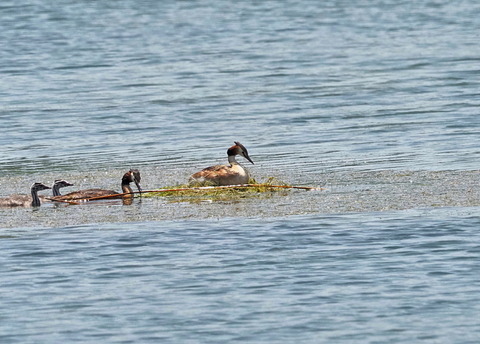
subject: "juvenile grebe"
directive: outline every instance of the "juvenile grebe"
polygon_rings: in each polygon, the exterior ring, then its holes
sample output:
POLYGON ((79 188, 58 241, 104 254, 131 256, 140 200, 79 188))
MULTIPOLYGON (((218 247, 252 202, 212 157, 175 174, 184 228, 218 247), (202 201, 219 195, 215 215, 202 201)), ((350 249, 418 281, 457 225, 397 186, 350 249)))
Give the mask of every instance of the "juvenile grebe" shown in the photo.
POLYGON ((6 198, 0 198, 0 207, 37 207, 41 205, 41 201, 38 195, 38 191, 49 189, 52 188, 40 183, 34 183, 31 187, 31 196, 27 195, 12 195, 6 198))
MULTIPOLYGON (((63 180, 58 180, 58 179, 54 181, 52 188, 53 197, 58 196, 61 196, 60 189, 61 188, 75 185, 63 180)), ((52 196, 50 196, 40 195, 39 197, 42 203, 43 202, 51 202, 51 200, 52 196)))
POLYGON ((52 188, 53 196, 61 196, 60 189, 61 188, 75 185, 63 180, 55 180, 53 185, 52 188))
POLYGON ((236 161, 235 156, 240 155, 247 159, 250 163, 254 164, 250 158, 247 150, 240 142, 234 142, 236 145, 231 146, 227 151, 229 165, 217 165, 206 168, 192 175, 189 181, 191 184, 200 183, 206 183, 216 185, 235 185, 248 183, 249 179, 249 173, 236 161))
MULTIPOLYGON (((49 199, 54 200, 61 201, 78 200, 91 198, 112 195, 116 195, 120 193, 113 190, 95 189, 86 189, 69 193, 64 195, 52 197, 49 199)), ((130 186, 131 181, 135 183, 140 193, 141 191, 140 182, 141 180, 140 173, 137 169, 132 169, 123 175, 121 185, 122 193, 134 193, 130 186)), ((133 194, 131 195, 118 196, 118 198, 127 197, 133 197, 133 194)))

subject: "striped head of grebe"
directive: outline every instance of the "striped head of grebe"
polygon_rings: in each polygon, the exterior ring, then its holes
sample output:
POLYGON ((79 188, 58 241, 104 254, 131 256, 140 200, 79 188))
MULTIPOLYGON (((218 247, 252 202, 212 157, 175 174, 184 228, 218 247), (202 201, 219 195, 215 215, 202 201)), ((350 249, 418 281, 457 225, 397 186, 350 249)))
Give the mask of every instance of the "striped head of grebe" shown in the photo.
POLYGON ((60 196, 60 188, 71 186, 75 185, 73 184, 61 179, 56 179, 58 180, 55 180, 52 188, 53 194, 53 196, 60 196))
POLYGON ((31 189, 31 191, 35 191, 37 192, 42 190, 51 189, 51 187, 47 186, 42 183, 41 183, 35 182, 37 183, 32 184, 31 189))
POLYGON ((140 171, 137 169, 132 169, 125 173, 122 179, 122 186, 124 185, 128 185, 132 182, 134 182, 139 192, 141 193, 142 191, 140 184, 141 178, 140 171))
POLYGON ((247 149, 241 143, 237 141, 234 141, 235 145, 231 147, 227 150, 227 155, 230 157, 234 157, 235 155, 239 155, 243 157, 249 161, 250 163, 254 164, 250 157, 249 156, 247 149))
POLYGON ((37 183, 32 184, 31 189, 31 193, 32 199, 31 206, 36 207, 40 206, 42 204, 38 195, 38 191, 49 189, 51 189, 51 187, 45 185, 37 182, 37 183))

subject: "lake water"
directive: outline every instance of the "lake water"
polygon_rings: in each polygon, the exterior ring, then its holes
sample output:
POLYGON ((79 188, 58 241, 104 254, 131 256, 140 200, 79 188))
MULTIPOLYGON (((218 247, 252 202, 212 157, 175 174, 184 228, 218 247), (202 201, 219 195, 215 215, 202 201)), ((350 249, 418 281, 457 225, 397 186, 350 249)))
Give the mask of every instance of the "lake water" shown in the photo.
POLYGON ((76 185, 63 192, 92 187, 119 189, 121 175, 131 167, 142 171, 142 187, 149 189, 185 183, 190 175, 203 167, 226 162, 226 149, 238 140, 247 147, 255 165, 242 160, 259 182, 273 177, 290 184, 324 187, 317 191, 292 190, 230 200, 191 202, 157 198, 138 198, 129 206, 116 201, 16 209, 0 208, 0 342, 5 343, 99 342, 106 343, 474 343, 480 342, 480 215, 479 140, 480 126, 480 3, 474 0, 405 2, 401 1, 132 1, 4 1, 0 6, 0 126, 1 196, 27 192, 32 183, 64 178, 76 185))

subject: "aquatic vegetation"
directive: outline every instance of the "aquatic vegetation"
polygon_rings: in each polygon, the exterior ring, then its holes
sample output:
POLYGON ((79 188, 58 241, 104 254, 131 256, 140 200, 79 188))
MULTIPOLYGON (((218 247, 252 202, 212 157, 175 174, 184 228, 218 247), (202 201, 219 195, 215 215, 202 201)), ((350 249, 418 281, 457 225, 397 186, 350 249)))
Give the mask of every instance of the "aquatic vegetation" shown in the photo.
MULTIPOLYGON (((148 191, 142 194, 142 197, 165 197, 175 201, 203 201, 207 200, 214 201, 232 201, 244 198, 255 197, 260 197, 267 198, 276 195, 282 195, 288 193, 288 189, 299 188, 304 188, 292 186, 280 181, 272 177, 261 183, 250 177, 249 183, 241 185, 216 186, 206 183, 190 184, 178 185, 155 190, 148 191)), ((305 189, 315 189, 313 188, 305 187, 305 189)))
POLYGON ((131 191, 126 193, 105 195, 66 200, 50 198, 53 201, 71 204, 79 204, 83 202, 98 200, 105 200, 113 198, 123 198, 124 204, 128 197, 128 203, 132 203, 132 195, 139 196, 146 198, 163 197, 168 198, 173 201, 203 201, 207 200, 212 201, 231 201, 243 198, 252 197, 258 197, 269 198, 276 194, 282 195, 286 195, 289 189, 316 190, 321 190, 322 188, 303 186, 292 186, 277 180, 276 178, 270 177, 264 183, 259 183, 251 177, 248 184, 215 186, 207 182, 193 184, 185 184, 166 187, 160 189, 135 192, 131 191))

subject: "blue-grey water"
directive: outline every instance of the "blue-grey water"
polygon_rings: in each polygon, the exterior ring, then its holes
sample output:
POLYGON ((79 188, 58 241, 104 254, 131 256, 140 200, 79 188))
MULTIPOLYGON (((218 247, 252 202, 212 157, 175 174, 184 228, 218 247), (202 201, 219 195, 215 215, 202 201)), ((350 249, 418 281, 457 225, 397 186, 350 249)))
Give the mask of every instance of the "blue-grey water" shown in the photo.
POLYGON ((27 192, 32 183, 64 178, 76 185, 63 192, 92 187, 119 189, 121 175, 131 167, 140 169, 145 190, 180 184, 200 168, 226 161, 226 150, 236 139, 247 147, 255 165, 246 164, 254 178, 261 181, 273 177, 290 184, 324 187, 321 191, 294 190, 230 200, 192 202, 159 198, 137 198, 130 206, 114 200, 73 206, 46 204, 39 208, 0 208, 0 343, 292 343, 478 343, 480 339, 480 195, 479 150, 480 116, 480 2, 472 0, 398 1, 146 1, 5 1, 0 4, 0 167, 0 197, 27 192))

